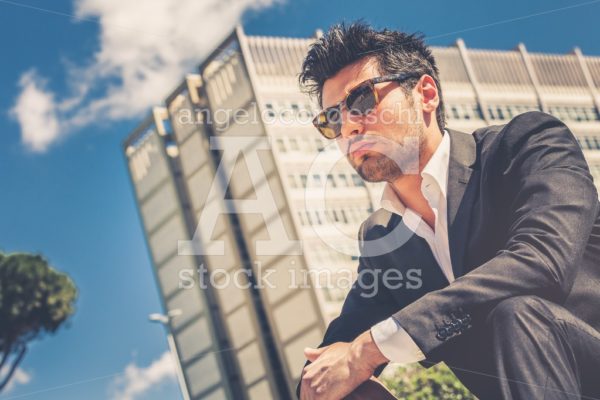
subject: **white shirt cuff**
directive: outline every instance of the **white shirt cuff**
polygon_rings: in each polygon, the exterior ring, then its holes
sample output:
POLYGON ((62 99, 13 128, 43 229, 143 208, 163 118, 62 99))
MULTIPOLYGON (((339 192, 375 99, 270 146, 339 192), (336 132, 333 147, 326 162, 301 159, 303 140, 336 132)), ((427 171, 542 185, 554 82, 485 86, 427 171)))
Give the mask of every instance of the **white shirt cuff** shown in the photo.
POLYGON ((425 357, 421 350, 410 336, 398 323, 393 317, 391 317, 375 325, 371 329, 371 334, 376 345, 383 355, 393 363, 408 364, 424 360, 425 357))

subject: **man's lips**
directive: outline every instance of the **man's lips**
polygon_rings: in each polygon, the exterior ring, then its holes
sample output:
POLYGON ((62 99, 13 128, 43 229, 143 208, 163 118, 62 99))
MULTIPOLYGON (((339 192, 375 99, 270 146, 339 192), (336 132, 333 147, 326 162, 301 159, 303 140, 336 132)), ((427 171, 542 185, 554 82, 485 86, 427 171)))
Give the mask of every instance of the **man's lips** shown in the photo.
POLYGON ((358 143, 352 144, 349 149, 349 153, 351 154, 356 153, 361 153, 368 149, 372 147, 371 143, 364 142, 360 142, 358 143))

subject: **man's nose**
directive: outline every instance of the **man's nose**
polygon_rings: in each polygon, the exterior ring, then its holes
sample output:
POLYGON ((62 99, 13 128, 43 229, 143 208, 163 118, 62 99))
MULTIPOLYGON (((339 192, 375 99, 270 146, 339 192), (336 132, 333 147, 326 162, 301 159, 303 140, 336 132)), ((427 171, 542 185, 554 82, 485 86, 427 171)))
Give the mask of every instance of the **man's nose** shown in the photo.
POLYGON ((362 116, 358 115, 353 115, 349 112, 347 110, 343 110, 342 115, 342 119, 341 136, 345 139, 349 139, 354 136, 360 134, 364 133, 364 129, 365 130, 362 116))

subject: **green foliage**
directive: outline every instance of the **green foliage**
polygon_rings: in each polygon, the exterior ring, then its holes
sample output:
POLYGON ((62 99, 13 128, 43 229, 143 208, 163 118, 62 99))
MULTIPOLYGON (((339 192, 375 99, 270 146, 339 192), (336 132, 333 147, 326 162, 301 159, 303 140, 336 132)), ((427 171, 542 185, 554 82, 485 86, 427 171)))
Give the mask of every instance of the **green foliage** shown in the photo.
POLYGON ((451 371, 445 364, 441 363, 434 366, 428 369, 423 368, 418 364, 407 366, 398 367, 394 366, 389 366, 381 377, 386 386, 392 391, 397 398, 411 400, 470 400, 477 399, 458 380, 451 371))
POLYGON ((52 268, 42 256, 18 253, 12 254, 0 254, 0 367, 4 366, 12 354, 14 359, 7 375, 0 384, 0 391, 5 386, 16 367, 23 357, 27 347, 27 343, 46 334, 55 332, 74 312, 74 306, 77 296, 77 289, 69 276, 52 268))

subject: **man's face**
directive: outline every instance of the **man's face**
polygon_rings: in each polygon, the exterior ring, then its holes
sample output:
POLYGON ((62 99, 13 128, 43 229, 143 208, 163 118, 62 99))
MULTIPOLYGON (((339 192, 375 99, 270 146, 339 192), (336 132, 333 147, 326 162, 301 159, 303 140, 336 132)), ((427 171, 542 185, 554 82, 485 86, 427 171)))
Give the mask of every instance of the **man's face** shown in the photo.
MULTIPOLYGON (((402 175, 402 170, 407 171, 418 157, 423 140, 423 127, 420 110, 418 109, 412 93, 406 96, 397 82, 384 82, 374 85, 380 102, 370 114, 363 116, 352 115, 342 106, 342 124, 341 134, 336 140, 341 150, 346 156, 351 164, 363 179, 370 182, 390 181, 402 175)), ((376 61, 371 58, 365 58, 340 70, 335 76, 325 81, 322 92, 322 104, 324 109, 335 105, 345 98, 347 91, 368 79, 384 75, 380 73, 376 61)))

